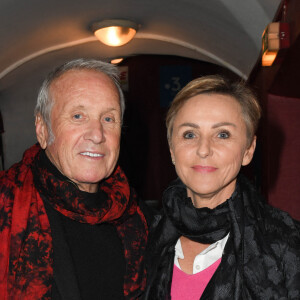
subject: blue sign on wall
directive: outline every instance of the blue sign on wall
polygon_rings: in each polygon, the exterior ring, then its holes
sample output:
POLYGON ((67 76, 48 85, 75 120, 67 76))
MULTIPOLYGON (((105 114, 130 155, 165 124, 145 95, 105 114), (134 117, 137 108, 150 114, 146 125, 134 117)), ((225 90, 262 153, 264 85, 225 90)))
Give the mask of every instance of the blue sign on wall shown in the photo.
POLYGON ((175 96, 186 84, 192 80, 192 70, 191 66, 173 65, 168 66, 161 66, 160 69, 160 107, 168 107, 173 100, 175 96))

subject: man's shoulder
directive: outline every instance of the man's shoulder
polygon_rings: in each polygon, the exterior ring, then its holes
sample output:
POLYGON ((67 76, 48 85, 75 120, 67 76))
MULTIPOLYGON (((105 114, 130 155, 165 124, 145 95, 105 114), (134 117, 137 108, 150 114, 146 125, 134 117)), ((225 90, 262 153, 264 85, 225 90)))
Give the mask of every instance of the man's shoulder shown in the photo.
POLYGON ((10 185, 14 183, 14 180, 17 174, 17 168, 18 170, 17 164, 15 164, 7 170, 1 171, 0 174, 0 190, 2 189, 3 185, 10 185))
POLYGON ((156 211, 155 207, 154 207, 146 201, 141 199, 138 199, 138 205, 140 209, 144 215, 147 222, 149 228, 152 223, 155 215, 156 215, 156 211))
POLYGON ((22 160, 14 164, 8 169, 0 172, 0 185, 7 184, 16 185, 20 184, 23 180, 22 181, 22 177, 26 176, 27 172, 31 170, 31 166, 34 159, 36 155, 40 150, 40 146, 37 144, 35 144, 24 152, 22 160))
MULTIPOLYGON (((9 169, 0 172, 0 198, 2 203, 5 199, 13 199, 16 189, 21 188, 25 185, 23 184, 28 184, 28 175, 29 173, 31 178, 31 169, 29 165, 24 164, 24 163, 25 162, 21 161, 12 165, 9 169)), ((29 179, 30 183, 31 185, 31 179, 30 181, 29 179)))
POLYGON ((17 180, 17 167, 14 165, 9 169, 5 171, 1 171, 0 174, 0 208, 3 207, 11 207, 14 197, 15 191, 15 187, 18 185, 17 180))
POLYGON ((20 162, 18 163, 16 163, 13 165, 8 169, 0 172, 0 185, 14 185, 16 182, 21 170, 20 169, 21 165, 20 162))

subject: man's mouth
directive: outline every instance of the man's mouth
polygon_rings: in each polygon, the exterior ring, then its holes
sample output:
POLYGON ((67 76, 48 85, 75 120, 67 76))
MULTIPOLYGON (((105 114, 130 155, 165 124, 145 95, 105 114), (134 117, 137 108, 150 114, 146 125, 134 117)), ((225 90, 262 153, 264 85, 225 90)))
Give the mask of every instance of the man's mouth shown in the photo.
POLYGON ((104 155, 103 154, 88 152, 81 152, 80 154, 85 156, 94 157, 103 157, 104 155))

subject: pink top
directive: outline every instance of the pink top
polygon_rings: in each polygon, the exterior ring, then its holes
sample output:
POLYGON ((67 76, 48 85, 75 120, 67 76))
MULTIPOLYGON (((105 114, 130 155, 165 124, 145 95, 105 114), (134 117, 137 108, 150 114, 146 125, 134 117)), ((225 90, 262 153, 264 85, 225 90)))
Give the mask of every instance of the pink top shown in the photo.
POLYGON ((213 275, 221 262, 221 258, 217 260, 217 261, 207 268, 198 273, 194 274, 187 274, 181 270, 174 264, 173 273, 171 291, 171 300, 199 300, 202 294, 213 275))

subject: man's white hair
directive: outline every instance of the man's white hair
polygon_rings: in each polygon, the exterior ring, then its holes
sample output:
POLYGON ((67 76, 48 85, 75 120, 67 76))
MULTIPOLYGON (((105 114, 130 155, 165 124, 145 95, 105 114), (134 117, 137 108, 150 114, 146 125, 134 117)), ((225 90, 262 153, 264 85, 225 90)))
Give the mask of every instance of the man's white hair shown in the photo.
POLYGON ((121 121, 122 121, 125 109, 125 101, 123 92, 120 85, 119 78, 119 73, 118 68, 114 65, 99 60, 93 59, 85 59, 81 58, 67 62, 50 72, 44 81, 39 91, 36 105, 34 113, 35 116, 40 115, 43 119, 47 127, 48 133, 49 133, 48 144, 51 144, 54 140, 54 136, 51 125, 51 113, 54 102, 50 95, 49 90, 50 85, 53 81, 61 76, 68 71, 73 70, 93 70, 97 72, 102 73, 106 75, 111 78, 117 89, 119 93, 119 97, 121 112, 121 121))

